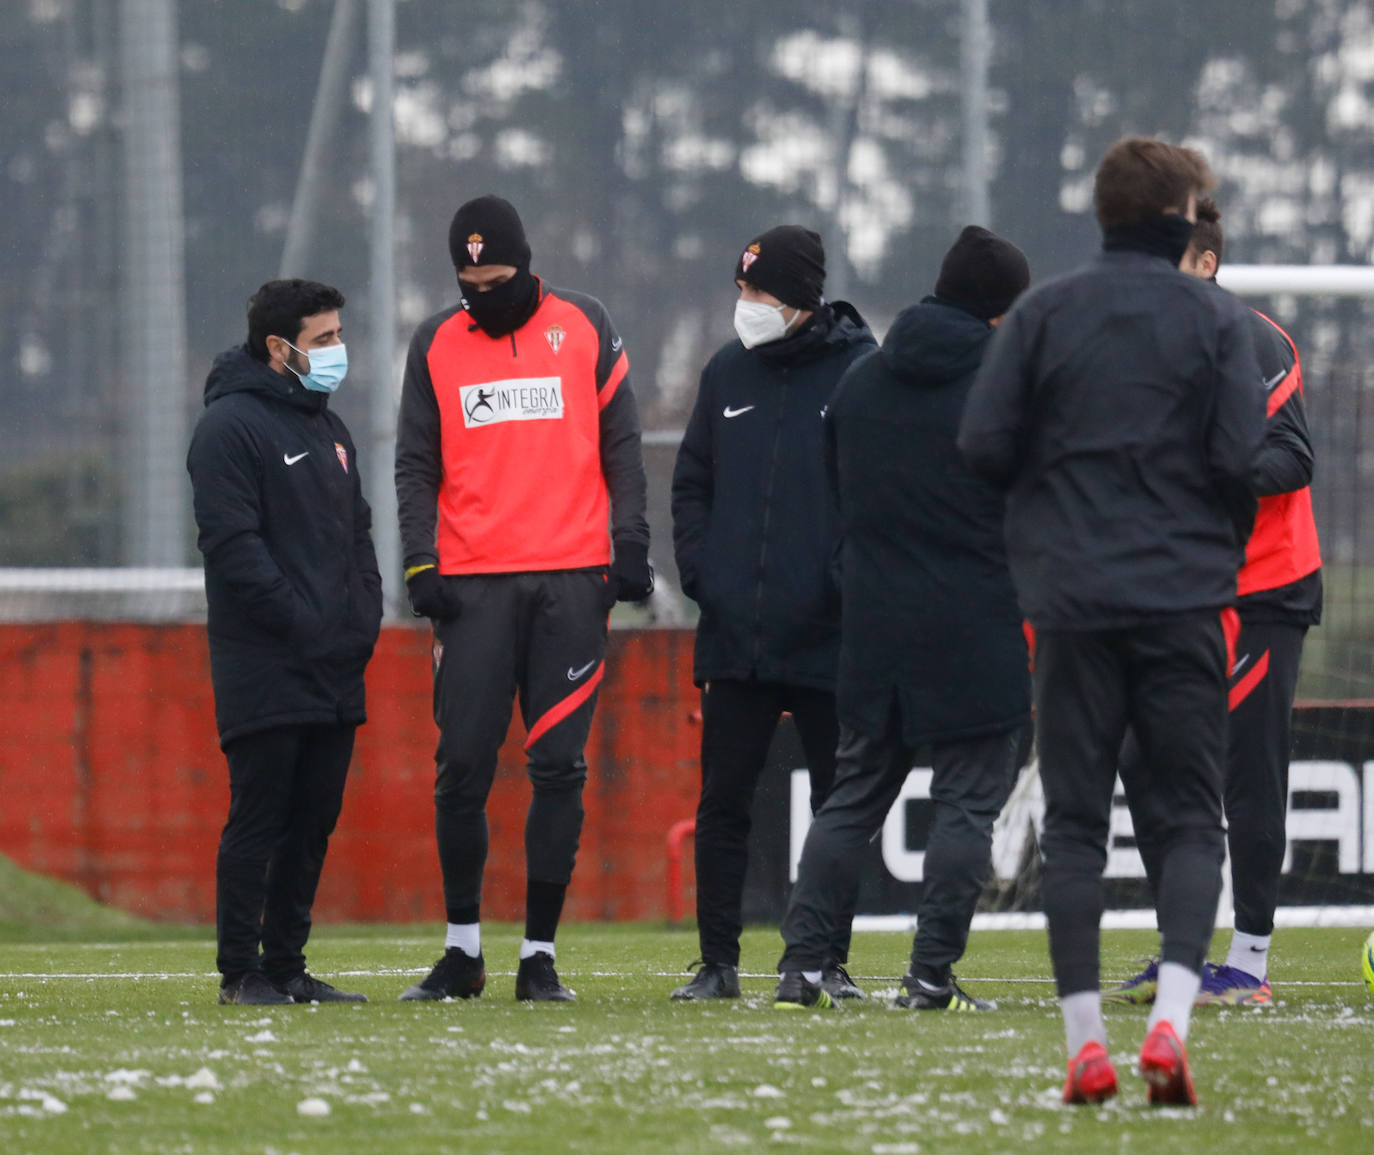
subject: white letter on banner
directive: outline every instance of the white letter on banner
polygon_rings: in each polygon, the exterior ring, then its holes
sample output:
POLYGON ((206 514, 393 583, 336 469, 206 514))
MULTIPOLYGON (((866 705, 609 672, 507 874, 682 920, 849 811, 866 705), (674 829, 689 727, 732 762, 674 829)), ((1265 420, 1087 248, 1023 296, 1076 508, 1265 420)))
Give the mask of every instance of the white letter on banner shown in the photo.
POLYGON ((810 774, 806 768, 792 770, 790 777, 790 810, 789 881, 795 883, 798 876, 798 868, 806 836, 812 820, 810 805, 810 774))
POLYGON ((1360 873, 1360 784, 1354 767, 1345 761, 1296 761, 1290 764, 1286 851, 1282 869, 1286 873, 1291 870, 1293 842, 1332 841, 1338 843, 1338 871, 1343 874, 1360 873), (1338 802, 1335 808, 1293 808, 1293 795, 1300 792, 1336 793, 1338 802))
POLYGON ((882 829, 882 853, 885 866, 895 879, 904 882, 914 882, 923 880, 924 850, 914 851, 908 849, 908 835, 906 823, 907 800, 929 798, 933 771, 928 768, 918 768, 910 771, 887 816, 882 829))
POLYGON ((1135 846, 1118 846, 1119 839, 1128 838, 1134 842, 1133 820, 1128 806, 1124 799, 1124 788, 1119 778, 1114 786, 1113 799, 1110 811, 1108 841, 1108 859, 1105 870, 1105 878, 1144 878, 1146 874, 1139 852, 1135 846))
POLYGON ((1363 768, 1363 799, 1364 873, 1374 874, 1374 762, 1366 761, 1363 768))

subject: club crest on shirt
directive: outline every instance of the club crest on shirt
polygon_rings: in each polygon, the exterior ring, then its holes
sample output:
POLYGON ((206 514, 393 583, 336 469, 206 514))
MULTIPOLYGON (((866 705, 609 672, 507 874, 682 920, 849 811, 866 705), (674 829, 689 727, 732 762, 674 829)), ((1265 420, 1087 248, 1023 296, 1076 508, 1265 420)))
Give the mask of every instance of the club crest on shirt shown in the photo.
POLYGON ((334 446, 336 455, 345 473, 349 472, 348 456, 348 452, 345 446, 335 441, 334 446))
POLYGON ((474 265, 480 261, 481 254, 484 248, 484 241, 482 235, 478 233, 473 233, 468 237, 466 247, 468 253, 474 265))
POLYGON ((747 272, 760 255, 760 247, 757 243, 753 243, 741 254, 741 264, 743 271, 747 272))
POLYGON ((552 324, 543 332, 551 349, 555 354, 559 353, 562 344, 566 336, 566 332, 564 328, 557 324, 552 324))

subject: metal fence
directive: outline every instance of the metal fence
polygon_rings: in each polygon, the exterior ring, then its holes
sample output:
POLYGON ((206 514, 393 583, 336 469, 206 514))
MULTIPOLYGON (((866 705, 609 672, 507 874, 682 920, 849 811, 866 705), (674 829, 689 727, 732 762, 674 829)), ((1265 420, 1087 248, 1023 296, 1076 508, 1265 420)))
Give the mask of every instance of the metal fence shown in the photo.
MULTIPOLYGON (((730 332, 731 268, 741 243, 771 224, 797 220, 826 237, 830 295, 851 299, 880 334, 899 309, 930 291, 941 254, 964 222, 989 223, 1026 249, 1036 279, 1070 268, 1096 247, 1090 182, 1097 155, 1124 132, 1159 134, 1203 148, 1219 177, 1229 267, 1265 262, 1366 267, 1374 250, 1373 0, 1311 0, 1238 6, 1221 0, 1124 5, 1068 0, 1050 7, 1000 0, 854 0, 850 3, 648 5, 635 0, 17 0, 0 30, 0 253, 0 567, 192 567, 197 563, 183 458, 210 359, 243 337, 245 300, 257 285, 285 270, 341 286, 356 369, 335 402, 357 439, 394 607, 397 582, 390 448, 402 350, 414 325, 456 296, 446 245, 447 218, 462 199, 495 190, 522 209, 540 274, 603 299, 624 338, 647 427, 655 562, 668 581, 655 621, 689 620, 692 606, 672 597, 667 498, 675 431, 685 422, 699 368, 730 332)), ((1313 492, 1327 561, 1327 623, 1310 638, 1303 694, 1374 697, 1374 536, 1365 529, 1374 462, 1364 448, 1374 337, 1369 299, 1304 292, 1295 278, 1282 294, 1254 300, 1288 328, 1301 348, 1319 471, 1313 492)), ((0 591, 0 616, 54 606, 157 605, 128 586, 117 594, 0 591)), ((165 601, 168 614, 190 613, 180 586, 165 601)))

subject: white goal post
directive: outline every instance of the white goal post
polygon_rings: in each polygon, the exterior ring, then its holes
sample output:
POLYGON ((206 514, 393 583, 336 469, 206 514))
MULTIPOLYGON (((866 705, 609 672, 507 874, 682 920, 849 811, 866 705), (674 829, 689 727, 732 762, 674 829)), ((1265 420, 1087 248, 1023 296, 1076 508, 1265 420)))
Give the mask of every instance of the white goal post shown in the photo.
POLYGON ((1217 271, 1217 281, 1223 287, 1241 296, 1262 296, 1288 294, 1298 294, 1306 296, 1374 296, 1374 267, 1346 265, 1228 265, 1223 263, 1217 271))

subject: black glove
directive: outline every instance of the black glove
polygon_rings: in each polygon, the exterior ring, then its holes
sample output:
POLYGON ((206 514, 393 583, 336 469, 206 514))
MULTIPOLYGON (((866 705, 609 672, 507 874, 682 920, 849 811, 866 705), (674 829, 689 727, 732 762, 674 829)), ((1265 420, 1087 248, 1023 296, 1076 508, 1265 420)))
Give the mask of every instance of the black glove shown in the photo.
POLYGON ((648 545, 632 541, 615 542, 614 557, 609 570, 608 595, 614 601, 641 602, 648 598, 654 590, 654 571, 648 559, 648 545))
POLYGON ((408 576, 406 584, 413 614, 417 617, 426 617, 439 621, 446 621, 458 618, 460 611, 460 606, 457 598, 449 588, 447 581, 434 566, 428 566, 408 576))

